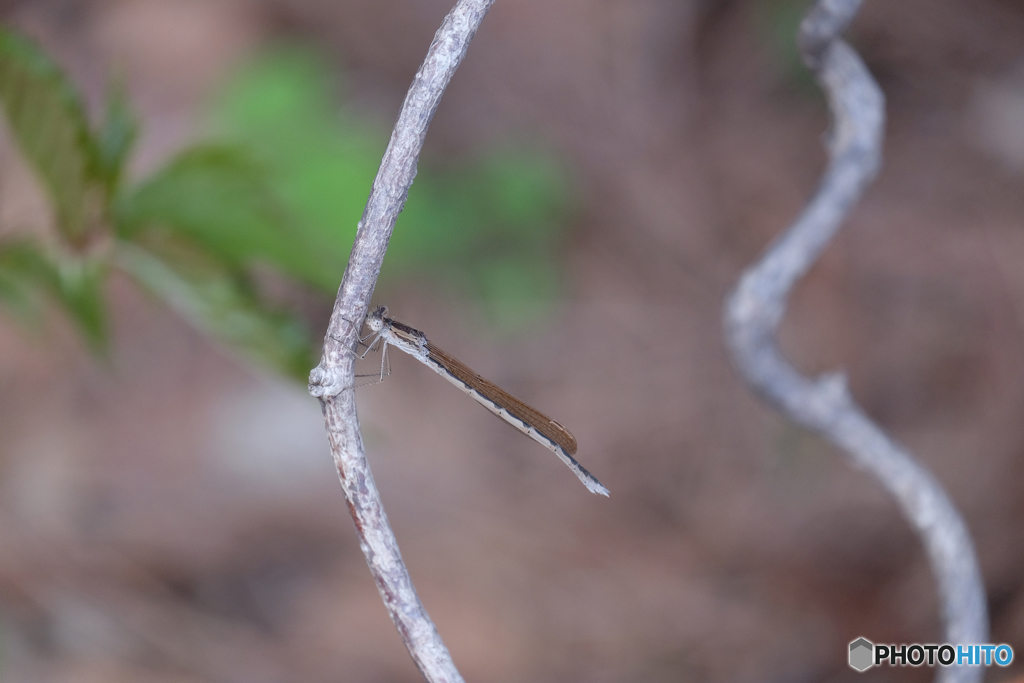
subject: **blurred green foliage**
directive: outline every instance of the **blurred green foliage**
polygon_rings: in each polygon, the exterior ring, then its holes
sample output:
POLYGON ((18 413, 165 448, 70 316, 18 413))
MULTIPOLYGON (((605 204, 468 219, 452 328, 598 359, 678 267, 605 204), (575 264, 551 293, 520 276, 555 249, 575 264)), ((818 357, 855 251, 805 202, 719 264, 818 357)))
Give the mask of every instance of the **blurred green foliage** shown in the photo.
MULTIPOLYGON (((365 201, 386 142, 385 136, 343 111, 332 93, 330 72, 309 52, 293 48, 275 49, 256 60, 230 82, 213 107, 215 140, 185 149, 150 176, 133 185, 124 181, 124 167, 136 135, 136 120, 120 86, 111 88, 102 125, 93 130, 74 87, 40 47, 11 31, 0 29, 0 98, 12 135, 53 203, 59 238, 51 242, 11 241, 0 243, 0 301, 24 321, 38 317, 42 297, 57 301, 77 325, 92 349, 102 354, 108 344, 103 285, 110 269, 123 271, 211 337, 257 361, 304 381, 317 355, 305 324, 295 313, 270 303, 253 274, 253 267, 269 268, 331 296, 336 291, 365 201)), ((498 322, 518 323, 535 315, 560 289, 559 253, 569 206, 565 177, 551 160, 538 155, 501 151, 466 167, 433 172, 424 163, 395 233, 386 269, 392 279, 431 275, 472 292, 498 322)))
POLYGON ((800 24, 811 3, 807 0, 766 0, 755 5, 755 27, 761 39, 771 51, 782 79, 798 91, 818 95, 821 90, 816 86, 813 74, 804 65, 798 48, 797 39, 800 24))
POLYGON ((48 255, 33 243, 22 240, 11 240, 0 244, 0 301, 4 301, 23 319, 29 322, 37 318, 42 308, 41 293, 51 297, 58 302, 77 325, 92 350, 100 354, 105 352, 107 344, 107 329, 102 287, 105 276, 105 263, 95 259, 79 259, 48 255))
MULTIPOLYGON (((384 279, 436 276, 475 296, 496 323, 518 324, 540 312, 560 291, 559 255, 570 210, 570 194, 565 174, 550 157, 534 152, 498 150, 468 166, 442 171, 421 160, 419 172, 392 239, 382 275, 384 279)), ((386 143, 386 135, 358 120, 338 104, 337 80, 312 52, 291 46, 271 50, 243 70, 224 92, 214 107, 214 120, 223 137, 254 153, 264 166, 273 191, 296 221, 292 227, 297 237, 314 248, 320 261, 306 260, 304 271, 290 267, 289 273, 333 295, 386 143)))

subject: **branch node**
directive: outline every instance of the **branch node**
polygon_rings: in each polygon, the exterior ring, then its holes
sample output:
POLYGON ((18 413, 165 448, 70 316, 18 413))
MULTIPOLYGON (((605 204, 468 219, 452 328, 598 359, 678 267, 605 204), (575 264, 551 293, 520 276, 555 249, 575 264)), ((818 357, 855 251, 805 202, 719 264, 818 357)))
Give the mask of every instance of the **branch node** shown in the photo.
POLYGON ((335 396, 351 386, 351 382, 344 382, 343 373, 338 367, 324 368, 321 363, 311 370, 309 377, 308 388, 309 392, 313 397, 325 399, 335 396))

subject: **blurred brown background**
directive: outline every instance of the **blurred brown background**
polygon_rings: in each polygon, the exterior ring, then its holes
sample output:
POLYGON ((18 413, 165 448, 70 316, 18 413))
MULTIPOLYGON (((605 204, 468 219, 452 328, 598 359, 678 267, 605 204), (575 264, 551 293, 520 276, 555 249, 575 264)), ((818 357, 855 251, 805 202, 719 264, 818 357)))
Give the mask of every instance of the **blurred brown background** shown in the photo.
MULTIPOLYGON (((941 642, 934 585, 918 542, 878 484, 850 468, 833 448, 782 420, 752 397, 729 366, 720 331, 721 302, 737 275, 798 212, 824 165, 825 102, 795 67, 772 22, 801 3, 712 0, 498 0, 436 115, 425 154, 444 159, 496 138, 528 131, 574 167, 582 201, 565 255, 570 292, 535 335, 502 339, 450 295, 408 282, 387 292, 391 311, 487 376, 571 427, 579 440, 579 459, 612 490, 608 501, 587 493, 550 453, 514 433, 420 365, 396 354, 392 378, 358 393, 375 475, 418 590, 467 681, 925 681, 928 669, 852 671, 846 667, 846 643, 861 635, 877 642, 941 642)), ((127 282, 114 281, 114 350, 110 364, 96 363, 57 314, 43 336, 0 321, 0 670, 5 681, 419 681, 385 612, 358 548, 329 455, 317 403, 300 389, 236 362, 127 282)), ((868 1, 849 36, 887 92, 889 123, 884 170, 822 261, 798 288, 782 334, 788 352, 806 372, 846 368, 857 399, 944 482, 974 535, 987 584, 994 641, 1024 648, 1024 40, 1024 4, 1007 0, 868 1)), ((354 106, 391 126, 407 86, 449 4, 441 0, 38 0, 6 1, 2 18, 40 40, 95 104, 113 71, 123 72, 144 125, 133 172, 144 173, 195 136, 203 103, 231 69, 266 42, 285 37, 313 42, 345 69, 354 106)), ((37 221, 45 202, 7 137, 0 152, 0 230, 37 221)), ((991 682, 1020 675, 1018 666, 989 672, 991 682)))

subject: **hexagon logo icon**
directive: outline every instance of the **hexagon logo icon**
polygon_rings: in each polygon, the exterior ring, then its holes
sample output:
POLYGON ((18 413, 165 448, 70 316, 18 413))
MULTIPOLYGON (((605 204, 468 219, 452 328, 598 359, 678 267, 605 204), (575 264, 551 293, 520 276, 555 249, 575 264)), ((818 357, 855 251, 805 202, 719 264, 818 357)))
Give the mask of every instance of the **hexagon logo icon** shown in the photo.
POLYGON ((873 643, 862 637, 861 637, 849 643, 849 666, 859 672, 862 672, 873 666, 873 643))

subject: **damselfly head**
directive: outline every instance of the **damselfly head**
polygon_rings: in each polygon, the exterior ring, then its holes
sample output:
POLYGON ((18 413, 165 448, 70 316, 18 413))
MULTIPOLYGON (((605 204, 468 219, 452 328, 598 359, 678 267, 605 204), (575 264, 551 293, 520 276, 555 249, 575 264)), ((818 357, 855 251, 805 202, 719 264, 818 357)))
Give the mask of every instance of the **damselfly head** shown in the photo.
POLYGON ((387 315, 388 311, 387 307, 383 306, 379 306, 371 313, 367 316, 366 323, 369 328, 374 332, 380 332, 384 326, 384 320, 387 315))

